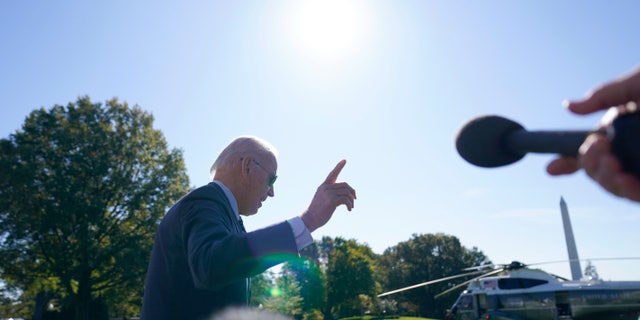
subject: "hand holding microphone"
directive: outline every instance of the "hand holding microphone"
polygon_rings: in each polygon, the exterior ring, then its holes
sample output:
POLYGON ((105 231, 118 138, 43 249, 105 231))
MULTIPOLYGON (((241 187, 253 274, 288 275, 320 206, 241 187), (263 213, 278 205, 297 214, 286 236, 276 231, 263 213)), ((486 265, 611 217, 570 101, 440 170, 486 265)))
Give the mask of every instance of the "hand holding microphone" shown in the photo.
MULTIPOLYGON (((456 147, 460 155, 469 162, 475 165, 483 167, 496 167, 510 164, 522 159, 528 152, 539 153, 553 153, 568 157, 576 157, 580 155, 583 143, 592 139, 589 135, 596 135, 611 141, 612 151, 620 160, 625 171, 640 177, 640 113, 636 112, 618 116, 611 124, 594 131, 527 131, 519 124, 511 120, 495 115, 482 116, 474 119, 467 123, 458 133, 456 139, 456 147)), ((580 168, 568 166, 558 174, 575 172, 580 168)))
MULTIPOLYGON (((585 172, 605 189, 615 195, 640 202, 640 175, 632 174, 626 169, 630 166, 628 158, 637 156, 640 143, 629 140, 625 143, 627 147, 622 146, 620 141, 610 140, 598 135, 591 135, 580 148, 580 155, 577 159, 565 158, 559 158, 552 161, 547 167, 547 172, 552 175, 570 174, 582 168, 585 172)), ((578 114, 588 114, 596 111, 609 109, 601 120, 600 128, 605 128, 620 122, 618 119, 632 117, 637 118, 638 107, 640 99, 640 68, 624 76, 600 86, 584 99, 578 101, 566 102, 566 107, 571 111, 578 114)), ((633 120, 621 130, 619 137, 626 137, 626 139, 634 139, 638 137, 637 129, 631 129, 633 120)), ((635 165, 640 166, 636 159, 635 165)))
POLYGON ((565 107, 576 114, 587 114, 600 110, 608 110, 597 129, 593 131, 550 131, 528 132, 520 125, 510 120, 495 116, 480 117, 471 121, 461 129, 456 140, 456 146, 461 156, 475 165, 486 167, 494 167, 509 164, 519 160, 528 152, 555 153, 562 155, 547 165, 547 172, 552 175, 570 174, 582 169, 605 189, 615 195, 640 202, 640 113, 638 109, 640 101, 640 68, 628 75, 603 85, 582 100, 565 103, 565 107))

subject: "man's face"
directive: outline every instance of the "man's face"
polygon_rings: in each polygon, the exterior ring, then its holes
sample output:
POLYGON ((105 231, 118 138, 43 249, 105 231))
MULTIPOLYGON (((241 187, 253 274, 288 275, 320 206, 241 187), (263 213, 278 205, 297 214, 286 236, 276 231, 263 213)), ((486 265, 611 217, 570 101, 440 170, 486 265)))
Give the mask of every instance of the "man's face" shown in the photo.
POLYGON ((248 170, 247 177, 247 187, 245 191, 245 206, 239 206, 240 215, 241 214, 246 216, 256 214, 263 202, 269 197, 274 197, 274 184, 277 177, 277 163, 275 157, 272 155, 262 155, 260 156, 251 156, 245 164, 248 170))

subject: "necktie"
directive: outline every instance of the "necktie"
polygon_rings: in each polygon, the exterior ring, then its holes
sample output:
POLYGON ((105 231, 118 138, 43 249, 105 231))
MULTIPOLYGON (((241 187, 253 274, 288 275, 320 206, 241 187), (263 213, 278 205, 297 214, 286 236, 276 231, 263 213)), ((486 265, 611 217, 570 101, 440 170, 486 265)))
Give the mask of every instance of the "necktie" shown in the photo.
POLYGON ((240 218, 239 217, 238 221, 241 228, 242 233, 243 232, 246 232, 243 222, 244 221, 240 218))
MULTIPOLYGON (((250 289, 250 278, 248 277, 246 278, 245 279, 245 287, 246 291, 245 293, 246 301, 246 305, 249 305, 250 303, 250 289)), ((240 217, 238 220, 242 233, 246 233, 245 227, 244 226, 243 221, 240 217)))

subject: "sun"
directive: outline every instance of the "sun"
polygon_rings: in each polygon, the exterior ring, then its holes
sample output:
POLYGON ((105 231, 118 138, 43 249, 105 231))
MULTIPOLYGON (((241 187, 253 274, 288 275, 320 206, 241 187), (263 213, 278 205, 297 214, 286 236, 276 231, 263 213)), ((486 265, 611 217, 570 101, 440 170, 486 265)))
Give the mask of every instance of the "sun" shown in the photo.
POLYGON ((288 29, 296 48, 305 56, 319 62, 337 62, 353 55, 361 49, 367 34, 367 18, 365 2, 349 0, 302 0, 293 2, 288 21, 288 29))

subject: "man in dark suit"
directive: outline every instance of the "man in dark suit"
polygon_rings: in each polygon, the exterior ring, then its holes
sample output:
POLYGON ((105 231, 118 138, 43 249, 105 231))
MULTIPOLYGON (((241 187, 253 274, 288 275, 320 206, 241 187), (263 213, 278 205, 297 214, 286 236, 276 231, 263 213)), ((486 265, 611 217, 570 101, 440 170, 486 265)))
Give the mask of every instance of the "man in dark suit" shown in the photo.
POLYGON ((284 261, 287 253, 297 257, 299 250, 312 243, 311 232, 327 223, 338 206, 345 205, 349 211, 353 208, 356 197, 355 190, 344 182, 336 183, 337 177, 347 161, 340 161, 317 190, 308 209, 299 216, 268 227, 247 233, 244 229, 241 217, 255 214, 268 197, 273 197, 277 170, 276 151, 274 147, 258 137, 243 136, 233 140, 220 154, 211 168, 213 182, 192 191, 179 200, 167 213, 158 228, 146 278, 141 318, 145 320, 172 319, 206 319, 215 312, 227 307, 247 305, 249 297, 248 278, 284 261))

